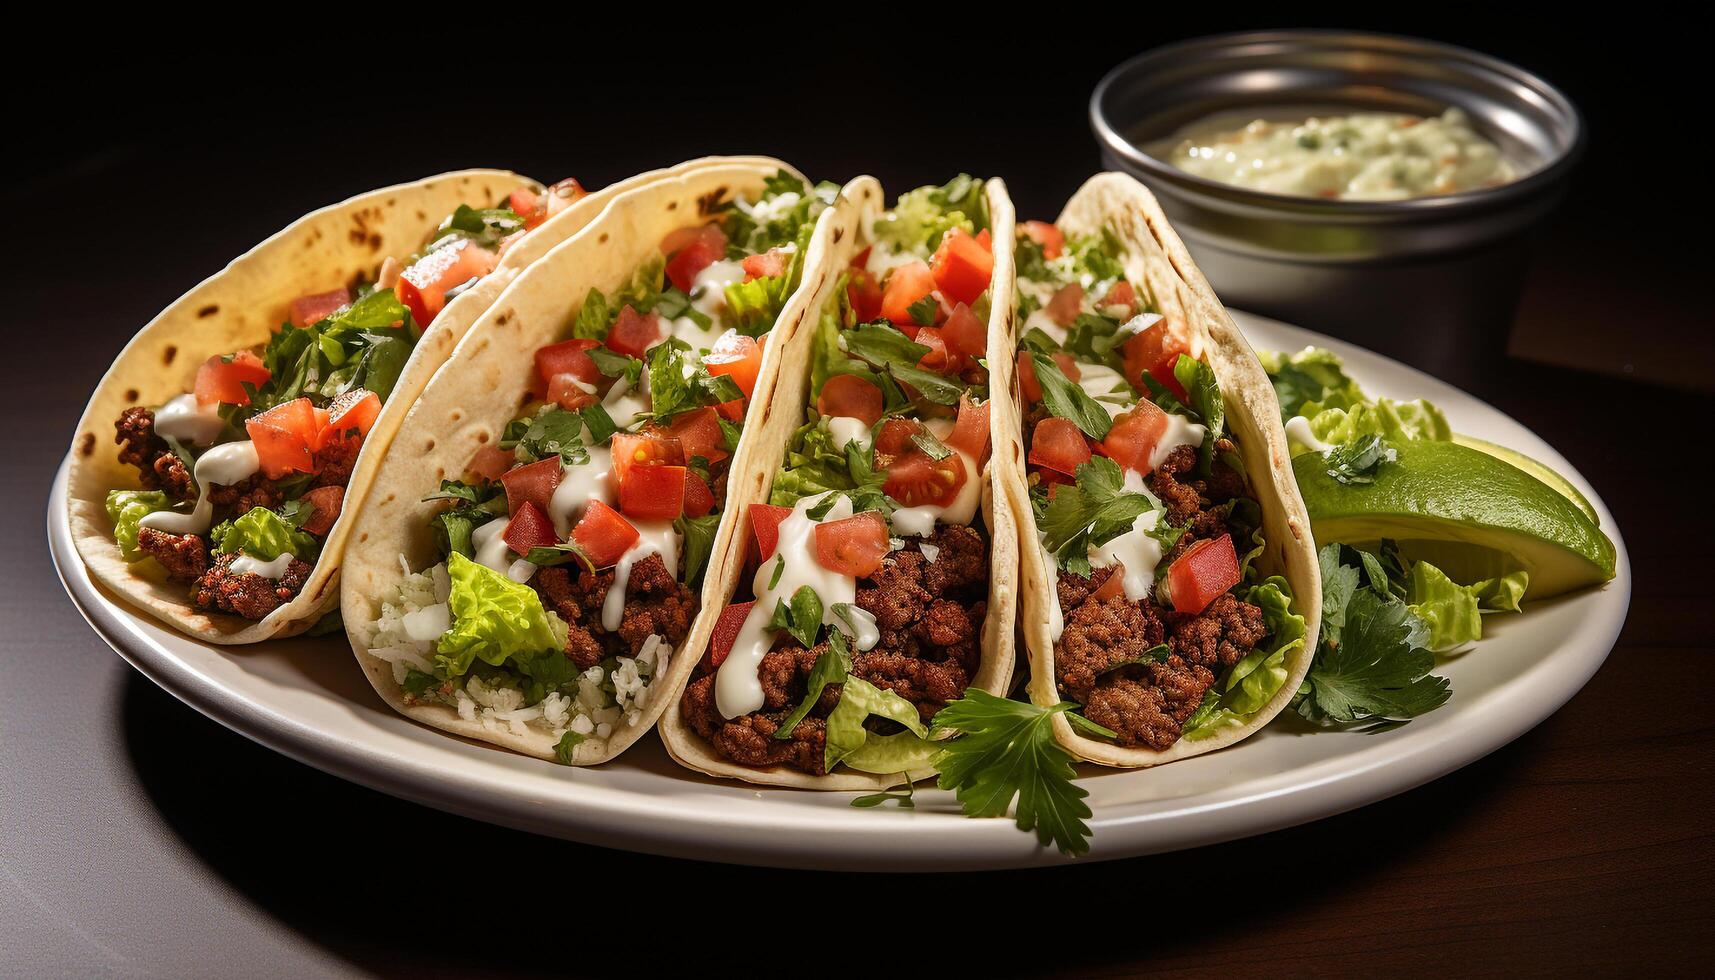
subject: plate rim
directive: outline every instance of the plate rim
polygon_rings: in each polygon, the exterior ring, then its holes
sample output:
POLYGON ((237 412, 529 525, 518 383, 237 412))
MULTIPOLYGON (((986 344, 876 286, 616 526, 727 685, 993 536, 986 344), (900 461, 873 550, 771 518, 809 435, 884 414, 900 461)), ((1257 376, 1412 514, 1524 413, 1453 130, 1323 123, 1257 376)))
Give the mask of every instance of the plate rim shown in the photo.
MULTIPOLYGON (((684 807, 600 787, 602 769, 623 765, 623 759, 565 778, 563 768, 444 735, 396 715, 390 718, 444 743, 483 753, 485 776, 451 780, 424 758, 400 758, 367 743, 343 740, 208 676, 141 632, 145 617, 98 588, 77 556, 66 517, 67 456, 57 471, 48 503, 47 534, 55 571, 73 604, 98 636, 147 679, 200 713, 263 746, 337 777, 416 803, 499 825, 595 845, 672 857, 799 869, 937 872, 1066 864, 1069 860, 1003 820, 968 820, 933 801, 951 795, 919 789, 932 806, 916 811, 870 810, 854 823, 847 808, 816 808, 766 817, 684 807), (521 761, 561 772, 563 791, 550 801, 515 776, 521 761)), ((1202 846, 1283 829, 1374 803, 1430 782, 1498 750, 1548 718, 1582 689, 1611 653, 1629 611, 1632 584, 1628 551, 1613 516, 1589 482, 1539 435, 1483 400, 1413 367, 1356 345, 1265 317, 1230 310, 1248 339, 1254 328, 1333 350, 1349 361, 1378 363, 1429 390, 1456 393, 1460 401, 1522 431, 1534 445, 1531 454, 1569 477, 1590 499, 1616 549, 1616 578, 1592 594, 1602 606, 1601 626, 1562 646, 1548 685, 1521 685, 1522 673, 1506 680, 1493 692, 1508 703, 1484 709, 1496 717, 1481 725, 1442 726, 1429 735, 1391 746, 1379 739, 1360 752, 1321 759, 1304 767, 1320 774, 1284 786, 1233 794, 1228 787, 1184 799, 1164 812, 1093 814, 1091 852, 1077 861, 1110 860, 1202 846)), ((782 794, 823 796, 815 792, 716 782, 686 771, 687 786, 713 783, 766 801, 782 794)), ((1148 770, 1122 772, 1081 766, 1082 777, 1146 779, 1148 770)), ((1242 750, 1244 741, 1210 758, 1242 750)))

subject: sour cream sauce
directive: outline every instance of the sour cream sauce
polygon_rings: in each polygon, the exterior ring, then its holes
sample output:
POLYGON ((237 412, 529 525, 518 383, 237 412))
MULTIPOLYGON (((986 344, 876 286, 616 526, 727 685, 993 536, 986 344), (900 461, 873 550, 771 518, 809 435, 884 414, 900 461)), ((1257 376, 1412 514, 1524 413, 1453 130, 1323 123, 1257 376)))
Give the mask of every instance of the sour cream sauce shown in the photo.
POLYGON ((201 446, 212 445, 227 425, 219 414, 219 403, 199 404, 193 394, 182 394, 170 400, 155 413, 154 429, 160 435, 201 446))
POLYGON ((195 463, 193 475, 198 487, 198 501, 189 513, 161 511, 145 515, 139 525, 174 534, 202 534, 211 526, 213 508, 208 492, 211 484, 229 486, 240 482, 255 474, 259 468, 259 458, 252 442, 246 440, 220 445, 208 450, 195 463))

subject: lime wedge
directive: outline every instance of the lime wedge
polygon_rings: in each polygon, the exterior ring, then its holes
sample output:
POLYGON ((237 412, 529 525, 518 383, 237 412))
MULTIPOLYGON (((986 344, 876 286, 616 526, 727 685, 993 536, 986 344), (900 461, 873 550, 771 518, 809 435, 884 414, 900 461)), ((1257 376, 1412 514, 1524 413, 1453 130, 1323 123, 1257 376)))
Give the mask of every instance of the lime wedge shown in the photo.
POLYGON ((1512 449, 1466 435, 1454 433, 1453 442, 1476 449, 1510 463, 1546 484, 1578 506, 1593 523, 1599 524, 1599 518, 1591 504, 1577 488, 1551 467, 1512 449))
POLYGON ((1391 445, 1398 457, 1380 466, 1369 484, 1343 484, 1331 476, 1321 453, 1305 453, 1293 459, 1293 469, 1319 543, 1340 542, 1362 547, 1388 537, 1397 541, 1404 555, 1432 562, 1457 581, 1472 582, 1504 571, 1523 570, 1529 574, 1528 599, 1544 598, 1613 579, 1615 566, 1614 545, 1574 501, 1525 470, 1483 450, 1451 442, 1411 441, 1391 445))

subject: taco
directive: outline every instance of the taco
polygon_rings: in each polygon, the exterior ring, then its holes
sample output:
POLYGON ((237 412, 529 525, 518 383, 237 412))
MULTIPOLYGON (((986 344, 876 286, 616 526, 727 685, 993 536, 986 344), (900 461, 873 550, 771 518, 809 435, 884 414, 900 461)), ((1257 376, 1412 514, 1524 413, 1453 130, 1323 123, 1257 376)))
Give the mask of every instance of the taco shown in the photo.
POLYGON ((1030 662, 1029 694, 1036 705, 1076 704, 1079 717, 1055 716, 1056 737, 1082 759, 1113 766, 1151 766, 1230 745, 1257 730, 1289 703, 1309 667, 1320 611, 1320 579, 1308 520, 1291 474, 1287 446, 1269 380, 1145 188, 1127 176, 1105 173, 1092 179, 1073 197, 1056 223, 1023 222, 1016 240, 1017 302, 1013 324, 1016 354, 993 363, 996 388, 1016 383, 1017 401, 1003 400, 996 466, 1021 528, 1022 631, 1030 662))
POLYGON ((341 591, 348 638, 372 685, 391 707, 430 726, 542 758, 583 766, 611 758, 649 729, 693 662, 681 651, 704 643, 713 620, 704 601, 732 527, 729 484, 754 405, 767 403, 780 335, 804 312, 797 285, 818 253, 812 233, 837 188, 811 185, 776 161, 746 160, 694 168, 615 197, 596 220, 522 273, 471 331, 413 408, 353 530, 341 591))
POLYGON ((825 219, 828 263, 811 269, 809 312, 774 342, 782 354, 771 401, 741 448, 729 504, 740 518, 708 596, 723 608, 705 645, 686 647, 697 669, 662 725, 663 739, 678 762, 705 773, 766 784, 837 790, 881 787, 925 775, 936 750, 928 724, 939 709, 971 688, 1004 693, 1012 674, 1017 532, 1004 499, 994 494, 987 461, 994 408, 1004 396, 990 389, 986 359, 992 320, 1010 311, 1012 215, 1003 184, 962 176, 946 185, 910 191, 884 213, 880 186, 867 176, 848 184, 825 219))

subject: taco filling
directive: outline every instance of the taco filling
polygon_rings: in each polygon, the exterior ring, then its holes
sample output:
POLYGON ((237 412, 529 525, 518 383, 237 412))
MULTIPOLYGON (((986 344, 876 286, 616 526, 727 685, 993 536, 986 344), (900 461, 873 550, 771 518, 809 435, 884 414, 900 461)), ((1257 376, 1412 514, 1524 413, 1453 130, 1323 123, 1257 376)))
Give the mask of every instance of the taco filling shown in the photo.
POLYGON ((749 508, 754 570, 748 597, 727 605, 680 706, 688 724, 722 756, 745 767, 783 766, 822 776, 841 764, 855 770, 896 774, 927 754, 928 722, 947 702, 961 696, 979 667, 990 568, 990 541, 978 517, 989 439, 986 338, 993 259, 982 182, 962 176, 945 186, 912 190, 868 229, 872 245, 857 255, 818 321, 809 365, 785 365, 782 370, 809 370, 811 405, 791 441, 767 503, 749 508))
POLYGON ((489 728, 506 725, 521 735, 532 725, 558 738, 562 761, 585 739, 604 739, 647 706, 651 680, 662 675, 700 608, 698 592, 725 502, 727 472, 758 377, 769 332, 799 281, 810 233, 836 190, 831 184, 812 188, 784 172, 768 180, 759 199, 731 202, 700 224, 679 228, 660 242, 658 254, 612 294, 589 290, 565 340, 535 350, 529 401, 495 445, 480 449, 460 480, 445 480, 433 498, 450 502, 433 520, 444 561, 410 575, 382 607, 370 654, 390 663, 409 703, 440 703, 489 728))
POLYGON ((1261 548, 1261 513, 1232 436, 1224 431, 1222 395, 1213 371, 1159 313, 1151 297, 1125 276, 1123 246, 1110 234, 1068 238, 1052 223, 1023 222, 1017 244, 1019 347, 1017 358, 1032 513, 1045 565, 1056 574, 1050 609, 1057 691, 1119 746, 1166 750, 1182 738, 1202 738, 1258 712, 1285 683, 1287 651, 1303 642, 1304 620, 1288 611, 1290 593, 1284 578, 1259 579, 1250 564, 1261 548))
POLYGON ((110 490, 105 501, 122 555, 144 572, 187 584, 195 607, 258 621, 297 596, 311 573, 323 540, 340 515, 348 481, 365 439, 420 337, 450 300, 494 269, 513 242, 584 194, 574 179, 539 193, 522 187, 495 208, 459 207, 415 256, 383 261, 375 278, 296 298, 285 322, 261 347, 209 357, 197 371, 193 389, 155 408, 128 407, 115 422, 120 462, 137 468, 141 490, 110 490))

